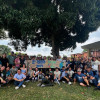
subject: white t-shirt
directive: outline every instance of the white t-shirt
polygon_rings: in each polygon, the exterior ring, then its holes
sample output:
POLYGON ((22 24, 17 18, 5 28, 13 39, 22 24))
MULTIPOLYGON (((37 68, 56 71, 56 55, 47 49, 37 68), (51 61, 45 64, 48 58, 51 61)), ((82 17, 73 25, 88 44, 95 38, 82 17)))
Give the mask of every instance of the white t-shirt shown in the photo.
POLYGON ((58 71, 54 71, 54 74, 56 78, 58 78, 60 74, 60 71, 56 72, 58 71))
POLYGON ((39 74, 39 71, 34 71, 35 76, 38 72, 39 74))
POLYGON ((74 73, 74 71, 70 70, 72 71, 68 71, 69 76, 70 76, 71 78, 74 73))
POLYGON ((97 61, 92 62, 92 66, 93 70, 98 70, 98 65, 100 65, 100 61, 96 60, 97 61))

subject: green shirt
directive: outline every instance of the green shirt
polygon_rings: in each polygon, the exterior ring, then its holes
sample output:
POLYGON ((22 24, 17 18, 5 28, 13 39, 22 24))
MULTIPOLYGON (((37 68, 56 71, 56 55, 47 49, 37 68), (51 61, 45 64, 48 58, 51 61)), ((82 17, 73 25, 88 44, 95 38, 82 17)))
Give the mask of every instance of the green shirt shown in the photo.
POLYGON ((10 55, 8 56, 9 64, 14 64, 15 56, 10 55))

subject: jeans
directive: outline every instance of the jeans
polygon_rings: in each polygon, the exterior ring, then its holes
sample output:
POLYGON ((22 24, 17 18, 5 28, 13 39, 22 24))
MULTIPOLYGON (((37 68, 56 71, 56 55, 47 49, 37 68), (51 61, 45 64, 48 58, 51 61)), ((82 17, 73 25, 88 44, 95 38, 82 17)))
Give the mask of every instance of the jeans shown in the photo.
POLYGON ((14 85, 15 83, 15 86, 21 87, 24 82, 24 81, 19 82, 21 81, 15 81, 14 85))
POLYGON ((96 87, 100 89, 100 86, 96 86, 98 85, 98 80, 94 79, 93 78, 93 82, 96 87))

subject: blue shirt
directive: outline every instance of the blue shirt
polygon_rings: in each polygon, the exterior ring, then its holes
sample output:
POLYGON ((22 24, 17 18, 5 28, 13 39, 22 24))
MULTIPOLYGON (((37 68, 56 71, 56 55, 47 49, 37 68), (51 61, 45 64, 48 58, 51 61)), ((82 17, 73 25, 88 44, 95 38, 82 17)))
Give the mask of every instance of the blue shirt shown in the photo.
POLYGON ((18 78, 16 79, 20 80, 24 78, 26 78, 26 76, 25 75, 21 73, 20 76, 18 73, 14 75, 14 78, 18 78))
POLYGON ((26 73, 26 70, 21 69, 22 74, 23 73, 26 73))
POLYGON ((63 62, 61 62, 59 66, 60 68, 61 70, 63 66, 63 62))
POLYGON ((83 81, 83 77, 85 77, 85 75, 83 73, 79 74, 81 75, 75 74, 74 80, 75 78, 78 82, 82 82, 83 81))
POLYGON ((6 77, 10 76, 10 71, 7 71, 6 73, 6 77))
POLYGON ((67 67, 69 63, 70 65, 70 61, 67 61, 66 64, 67 67))
POLYGON ((62 72, 62 76, 60 77, 67 77, 68 76, 68 72, 67 74, 64 70, 64 72, 62 72))
POLYGON ((96 77, 95 78, 97 81, 100 80, 100 76, 98 74, 94 76, 96 77))
POLYGON ((90 76, 94 76, 93 72, 92 71, 88 72, 86 69, 84 73, 89 75, 90 76))
POLYGON ((0 60, 0 65, 2 65, 2 62, 0 60))

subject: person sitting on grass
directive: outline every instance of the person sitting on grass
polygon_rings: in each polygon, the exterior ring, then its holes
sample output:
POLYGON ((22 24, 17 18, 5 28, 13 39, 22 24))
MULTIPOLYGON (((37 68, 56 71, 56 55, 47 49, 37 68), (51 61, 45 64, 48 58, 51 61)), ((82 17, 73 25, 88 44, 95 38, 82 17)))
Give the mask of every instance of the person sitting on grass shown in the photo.
POLYGON ((56 68, 54 72, 54 82, 59 84, 60 86, 60 81, 59 83, 60 79, 60 72, 58 68, 56 66, 56 68))
POLYGON ((10 68, 8 66, 6 69, 6 77, 7 83, 13 79, 13 77, 11 77, 10 68))
POLYGON ((14 75, 15 85, 16 86, 15 89, 20 89, 18 88, 22 86, 24 88, 27 86, 23 84, 26 77, 25 75, 21 73, 21 69, 18 69, 17 74, 14 75))
POLYGON ((52 71, 53 76, 54 74, 54 73, 51 68, 48 69, 50 70, 46 72, 46 75, 49 76, 49 73, 52 71))
POLYGON ((53 86, 54 85, 53 82, 54 78, 53 73, 54 72, 50 71, 49 76, 44 76, 46 77, 42 79, 41 84, 40 82, 37 86, 45 87, 46 86, 53 86))
POLYGON ((62 74, 62 79, 60 79, 64 82, 66 82, 70 85, 73 84, 69 81, 71 81, 70 77, 68 73, 67 68, 62 74))
POLYGON ((32 81, 33 73, 32 67, 30 67, 27 73, 26 80, 26 82, 29 82, 31 79, 32 81))
POLYGON ((75 75, 74 79, 74 83, 76 83, 76 81, 78 81, 80 85, 81 86, 85 86, 90 87, 89 82, 87 79, 86 75, 85 75, 82 73, 80 72, 83 71, 79 68, 78 67, 77 72, 75 75))
POLYGON ((38 76, 39 72, 38 68, 35 68, 35 71, 34 71, 32 80, 34 81, 38 81, 38 76))
POLYGON ((71 81, 73 81, 74 73, 74 72, 71 68, 70 66, 68 72, 68 73, 70 77, 71 81))
POLYGON ((24 63, 22 68, 21 69, 20 67, 22 74, 26 75, 27 73, 27 69, 25 65, 24 63))
POLYGON ((91 83, 93 83, 92 79, 94 76, 93 71, 92 71, 90 66, 87 66, 86 71, 85 69, 84 73, 87 77, 88 81, 91 83))
POLYGON ((94 76, 93 81, 94 85, 96 86, 95 90, 100 90, 100 70, 99 70, 97 75, 94 76))
POLYGON ((6 75, 5 66, 1 66, 0 71, 0 77, 4 80, 6 81, 6 75))
MULTIPOLYGON (((3 78, 0 77, 0 84, 7 84, 6 83, 5 79, 4 81, 3 78)), ((0 86, 1 86, 2 85, 0 85, 0 86)))
POLYGON ((1 88, 1 84, 6 84, 8 82, 5 81, 6 77, 6 75, 4 69, 5 71, 5 67, 1 65, 0 72, 0 86, 1 88))
POLYGON ((42 80, 44 77, 44 72, 43 74, 41 70, 38 75, 38 81, 42 81, 42 80))
POLYGON ((14 76, 17 72, 18 69, 15 67, 15 64, 13 64, 11 70, 10 68, 11 77, 15 77, 14 76))

